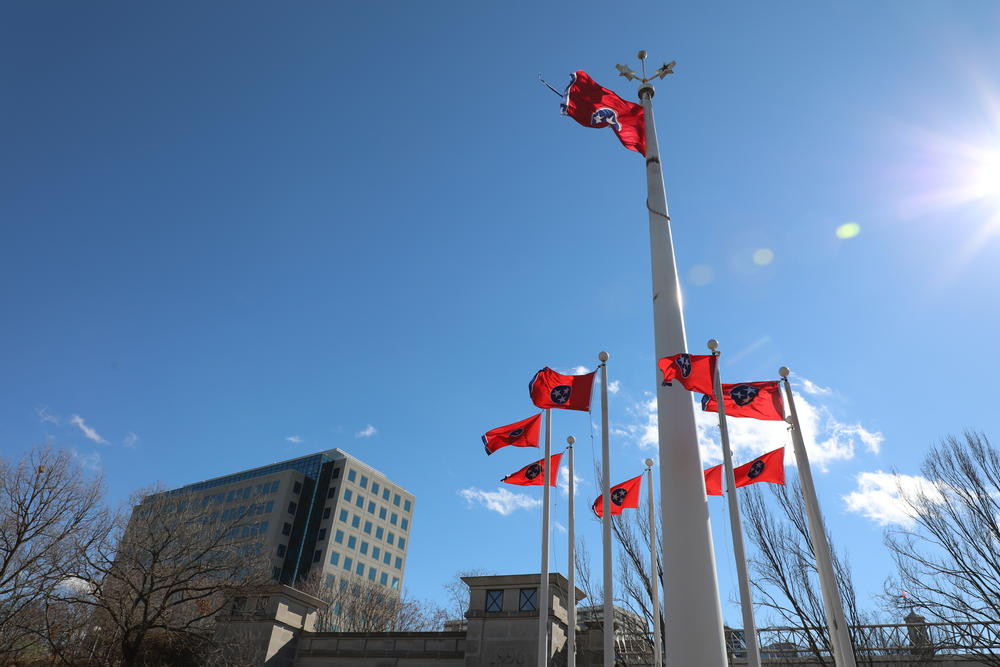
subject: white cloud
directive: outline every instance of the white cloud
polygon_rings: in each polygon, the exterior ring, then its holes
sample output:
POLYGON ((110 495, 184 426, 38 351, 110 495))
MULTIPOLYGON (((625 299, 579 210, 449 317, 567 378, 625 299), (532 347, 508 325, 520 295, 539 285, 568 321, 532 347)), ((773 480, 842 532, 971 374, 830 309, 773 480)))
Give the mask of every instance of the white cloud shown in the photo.
POLYGON ((805 378, 796 378, 801 380, 801 386, 803 391, 811 395, 821 395, 825 396, 833 394, 832 389, 820 386, 805 378))
POLYGON ((373 425, 369 424, 364 428, 360 431, 356 433, 356 437, 362 438, 366 438, 374 436, 377 433, 377 429, 373 425))
POLYGON ((302 438, 297 435, 293 435, 286 438, 288 442, 297 444, 303 442, 302 438))
POLYGON ((72 576, 61 579, 59 583, 60 587, 69 592, 75 594, 84 595, 92 593, 96 587, 92 583, 78 577, 72 576))
MULTIPOLYGON (((569 480, 569 473, 568 460, 565 456, 558 470, 557 485, 563 495, 568 496, 569 480)), ((578 495, 580 491, 580 485, 584 480, 574 472, 574 496, 578 495)))
POLYGON ((608 392, 611 394, 617 394, 620 389, 620 381, 616 380, 613 380, 608 383, 608 392))
POLYGON ((74 449, 71 450, 73 458, 84 468, 96 472, 101 472, 101 458, 99 452, 93 452, 89 454, 82 454, 74 449))
POLYGON ((48 408, 44 407, 36 408, 36 413, 41 421, 57 425, 60 423, 59 417, 51 412, 48 408))
POLYGON ((568 532, 568 528, 558 521, 554 520, 553 519, 552 524, 554 529, 558 532, 564 533, 564 534, 568 532))
MULTIPOLYGON (((859 445, 871 453, 878 454, 884 438, 880 432, 868 430, 859 423, 840 422, 826 406, 811 401, 818 400, 801 394, 795 400, 808 456, 813 467, 825 472, 832 461, 853 459, 859 445)), ((787 423, 778 421, 764 421, 746 418, 728 418, 727 423, 736 464, 792 443, 787 423)), ((656 403, 655 396, 648 395, 645 400, 627 409, 632 422, 616 428, 616 434, 630 438, 641 449, 658 449, 658 437, 656 403)), ((722 452, 716 413, 704 412, 696 402, 695 415, 702 461, 708 466, 722 461, 722 452)), ((785 459, 786 465, 794 465, 795 461, 790 449, 785 459)))
POLYGON ((96 432, 96 430, 87 425, 83 419, 78 415, 75 414, 70 416, 69 422, 76 426, 81 430, 85 437, 95 442, 102 444, 107 444, 107 441, 96 432))
POLYGON ((592 372, 590 368, 580 365, 582 366, 577 366, 568 374, 575 375, 582 375, 587 374, 592 372))
POLYGON ((922 493, 933 502, 943 497, 940 488, 924 477, 884 472, 880 470, 873 472, 863 472, 856 476, 857 489, 843 497, 849 511, 860 514, 882 525, 895 524, 904 527, 911 527, 915 524, 912 511, 903 499, 901 493, 911 497, 922 493))
POLYGON ((486 491, 473 487, 458 490, 459 495, 466 499, 470 507, 474 504, 479 504, 490 510, 506 516, 519 509, 530 509, 541 506, 541 500, 532 497, 525 494, 513 493, 501 487, 494 491, 486 491))
POLYGON ((122 442, 123 445, 128 448, 134 448, 140 440, 139 436, 133 432, 129 432, 124 438, 122 442))

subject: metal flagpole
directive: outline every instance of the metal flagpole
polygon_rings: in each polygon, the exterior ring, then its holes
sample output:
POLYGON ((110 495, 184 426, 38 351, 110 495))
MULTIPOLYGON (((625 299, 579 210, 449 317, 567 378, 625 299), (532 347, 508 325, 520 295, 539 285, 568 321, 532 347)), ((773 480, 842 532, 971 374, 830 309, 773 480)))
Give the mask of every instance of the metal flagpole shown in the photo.
POLYGON ((615 658, 614 639, 613 587, 612 576, 611 521, 610 486, 610 454, 609 435, 607 362, 610 355, 602 350, 598 356, 602 370, 601 378, 602 416, 602 516, 603 562, 603 667, 613 667, 615 658))
MULTIPOLYGON (((727 662, 713 546, 698 443, 693 401, 689 392, 662 386, 657 376, 657 400, 663 557, 665 633, 665 656, 667 664, 675 666, 723 667, 727 662)), ((651 79, 644 79, 639 94, 644 113, 646 144, 647 203, 651 251, 653 319, 656 360, 687 350, 679 282, 675 261, 665 189, 659 156, 652 101, 654 90, 648 83, 651 79)), ((664 77, 672 71, 672 63, 660 67, 654 76, 664 77)), ((618 67, 630 79, 639 77, 626 68, 618 67)), ((638 55, 643 62, 647 53, 642 50, 638 55)))
POLYGON ((833 567, 831 552, 817 498, 807 454, 788 377, 790 370, 783 366, 778 371, 782 378, 789 407, 793 446, 809 524, 809 530, 815 555, 828 627, 830 642, 833 650, 835 666, 840 667, 857 667, 849 631, 842 605, 839 589, 833 567))
POLYGON ((574 466, 574 449, 575 437, 567 436, 568 462, 568 547, 567 566, 568 570, 567 629, 567 667, 576 667, 575 657, 576 631, 575 542, 574 495, 575 491, 574 466))
POLYGON ((761 663, 758 641, 752 606, 752 600, 736 486, 723 397, 719 359, 718 342, 712 338, 707 344, 715 359, 715 370, 713 379, 715 396, 718 407, 720 434, 724 460, 724 465, 731 529, 738 575, 747 663, 747 667, 760 667, 761 663))
POLYGON ((660 591, 657 561, 657 539, 655 503, 653 488, 653 482, 652 467, 654 463, 653 459, 647 458, 645 462, 647 466, 648 479, 647 477, 650 533, 650 584, 653 602, 654 650, 654 665, 658 667, 662 666, 661 650, 662 646, 660 623, 659 591, 660 591))
POLYGON ((548 593, 549 575, 548 577, 549 559, 548 549, 549 545, 550 471, 551 459, 551 408, 545 408, 545 446, 543 480, 542 537, 542 543, 541 566, 538 607, 539 612, 538 661, 539 667, 548 667, 548 636, 547 627, 549 602, 548 593))

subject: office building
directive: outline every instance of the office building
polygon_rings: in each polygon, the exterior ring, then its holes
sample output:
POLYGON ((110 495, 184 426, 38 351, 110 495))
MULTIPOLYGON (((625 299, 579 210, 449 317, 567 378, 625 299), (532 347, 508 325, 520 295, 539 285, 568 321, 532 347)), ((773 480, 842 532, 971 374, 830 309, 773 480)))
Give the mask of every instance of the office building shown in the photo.
POLYGON ((192 484, 144 498, 139 510, 148 502, 160 503, 177 495, 178 504, 204 508, 211 520, 232 524, 231 536, 245 557, 267 559, 274 579, 287 584, 318 572, 328 585, 351 576, 369 580, 394 591, 402 588, 414 506, 414 496, 385 477, 381 472, 337 448, 192 484))

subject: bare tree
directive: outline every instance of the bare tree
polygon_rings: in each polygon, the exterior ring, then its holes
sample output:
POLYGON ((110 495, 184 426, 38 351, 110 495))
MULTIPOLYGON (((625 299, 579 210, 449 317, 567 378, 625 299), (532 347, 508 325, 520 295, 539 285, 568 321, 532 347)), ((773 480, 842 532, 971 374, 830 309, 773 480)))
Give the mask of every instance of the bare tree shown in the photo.
POLYGON ((44 639, 40 632, 45 624, 44 603, 74 569, 80 548, 88 549, 99 536, 106 521, 106 513, 102 506, 103 484, 99 477, 88 475, 69 452, 41 446, 32 450, 16 464, 0 458, 0 654, 14 654, 44 639))
POLYGON ((921 470, 929 484, 898 487, 912 521, 912 526, 886 532, 886 543, 898 567, 898 581, 887 582, 887 589, 906 590, 908 607, 919 611, 931 620, 953 623, 954 643, 975 653, 985 664, 1000 666, 1000 453, 981 432, 965 432, 962 438, 949 437, 927 452, 921 470))
POLYGON ((310 575, 299 584, 299 589, 324 601, 328 604, 317 612, 317 631, 352 632, 409 632, 428 631, 440 629, 447 617, 447 612, 433 603, 417 600, 369 580, 348 575, 332 581, 318 573, 310 575))
POLYGON ((459 619, 464 619, 470 603, 470 594, 468 586, 462 581, 462 577, 471 577, 486 576, 493 574, 481 568, 458 571, 454 577, 442 586, 446 594, 448 602, 446 613, 450 616, 450 620, 459 619))

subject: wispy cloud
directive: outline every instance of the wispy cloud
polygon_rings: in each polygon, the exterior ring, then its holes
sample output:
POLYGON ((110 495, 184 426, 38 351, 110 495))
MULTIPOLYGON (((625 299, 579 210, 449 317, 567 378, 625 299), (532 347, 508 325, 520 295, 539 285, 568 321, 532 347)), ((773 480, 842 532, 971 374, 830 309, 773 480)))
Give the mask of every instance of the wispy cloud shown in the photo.
POLYGON ((915 497, 921 494, 933 502, 942 499, 941 489, 933 482, 923 477, 884 472, 879 470, 874 472, 863 472, 856 476, 857 489, 843 497, 849 511, 860 514, 882 525, 894 524, 904 527, 911 527, 915 524, 912 510, 903 498, 905 496, 915 497))
POLYGON ((620 389, 620 381, 616 380, 613 380, 608 383, 608 392, 611 394, 617 394, 620 389))
POLYGON ((286 437, 286 441, 297 444, 303 442, 303 440, 300 436, 296 435, 291 435, 293 436, 286 437))
POLYGON ((377 429, 373 425, 369 424, 364 428, 360 431, 356 433, 356 437, 363 438, 368 438, 373 436, 377 433, 377 429))
MULTIPOLYGON (((809 398, 802 392, 795 399, 807 451, 811 464, 824 472, 832 461, 853 459, 859 446, 872 453, 878 453, 884 438, 880 432, 867 429, 859 423, 852 423, 839 421, 828 408, 818 402, 818 398, 827 394, 811 394, 809 398)), ((787 423, 743 418, 731 418, 727 421, 734 457, 737 461, 750 459, 768 451, 791 444, 787 423)), ((648 395, 644 400, 628 408, 629 422, 615 427, 617 434, 630 439, 641 449, 658 449, 658 437, 656 403, 655 396, 648 395)), ((702 460, 706 465, 721 462, 722 454, 716 413, 703 412, 696 402, 695 415, 702 460)), ((786 465, 794 465, 794 456, 786 456, 786 465)))
POLYGON ((553 527, 556 531, 564 534, 568 532, 568 528, 558 521, 553 519, 552 523, 553 527))
POLYGON ((97 443, 103 444, 107 444, 107 441, 94 429, 86 424, 82 417, 75 414, 70 416, 69 422, 80 429, 85 437, 97 443))
POLYGON ((122 443, 125 447, 129 448, 133 448, 137 445, 140 440, 139 436, 133 432, 129 432, 123 439, 122 443))
POLYGON ((57 425, 60 423, 59 417, 51 412, 48 408, 44 407, 36 408, 36 413, 40 421, 57 425))
MULTIPOLYGON (((569 480, 569 471, 568 462, 564 456, 563 465, 560 465, 557 476, 557 486, 564 496, 568 496, 569 480)), ((585 480, 574 472, 574 496, 578 495, 580 491, 580 485, 585 480)))
POLYGON ((541 505, 541 500, 519 493, 513 493, 503 488, 499 488, 495 491, 487 491, 472 487, 458 490, 458 494, 467 500, 469 508, 477 504, 483 506, 487 509, 506 516, 519 509, 532 509, 541 505))
POLYGON ((76 450, 71 450, 73 458, 84 468, 96 472, 101 472, 101 455, 97 452, 93 452, 89 454, 82 454, 76 450))
POLYGON ((800 378, 802 390, 806 393, 812 395, 827 396, 833 393, 832 389, 820 386, 805 378, 800 378))

